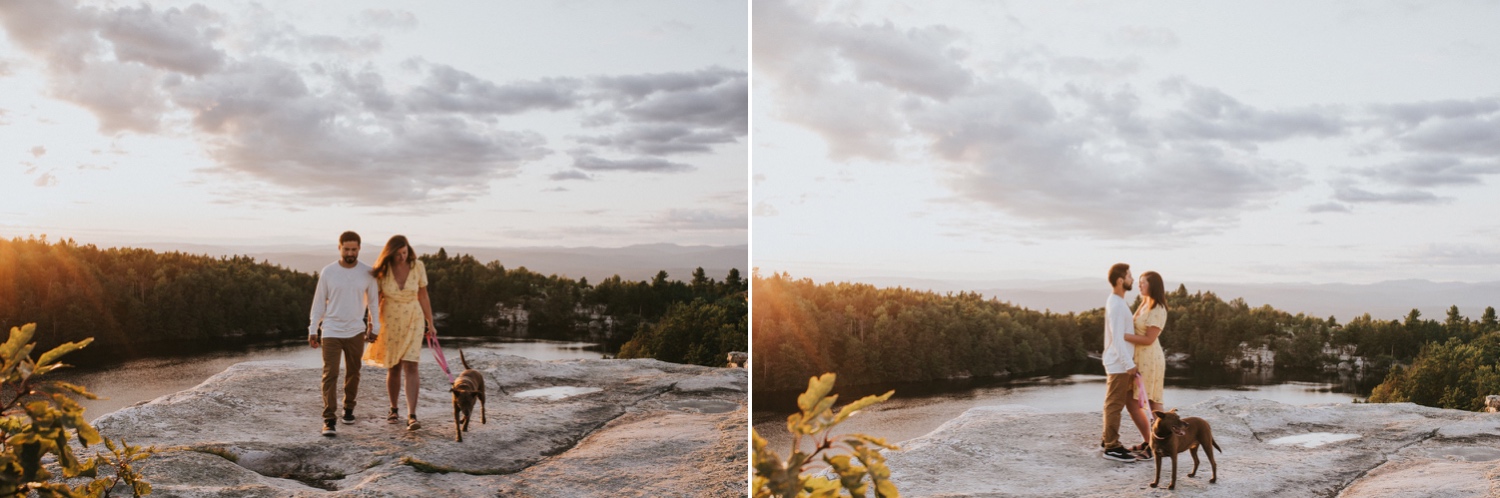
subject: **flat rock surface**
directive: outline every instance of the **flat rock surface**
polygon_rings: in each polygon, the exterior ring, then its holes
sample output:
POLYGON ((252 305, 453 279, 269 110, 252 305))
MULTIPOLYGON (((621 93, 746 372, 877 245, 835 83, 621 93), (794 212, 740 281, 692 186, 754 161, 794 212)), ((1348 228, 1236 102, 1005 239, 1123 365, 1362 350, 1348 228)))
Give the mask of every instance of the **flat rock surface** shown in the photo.
POLYGON ((467 359, 486 376, 487 423, 481 424, 478 405, 463 443, 456 442, 448 379, 434 364, 422 364, 418 416, 424 426, 415 432, 405 430, 405 399, 400 402, 403 424, 388 424, 384 370, 364 367, 354 424, 339 424, 337 437, 321 437, 320 371, 279 362, 240 363, 190 389, 102 416, 94 423, 106 436, 167 449, 145 462, 142 471, 158 496, 288 497, 293 496, 742 496, 746 494, 746 371, 674 364, 651 360, 582 360, 543 362, 477 350, 467 359), (547 388, 589 388, 553 390, 569 396, 516 397, 512 394, 547 388))
MULTIPOLYGON (((1179 455, 1177 489, 1169 491, 1171 459, 1163 461, 1161 489, 1148 487, 1156 470, 1154 462, 1119 463, 1100 458, 1101 413, 1044 413, 1030 407, 1010 405, 974 408, 924 436, 901 443, 902 450, 886 452, 893 479, 904 496, 1152 497, 1164 496, 1265 497, 1500 497, 1500 415, 1423 407, 1411 404, 1351 404, 1296 406, 1271 401, 1233 396, 1215 398, 1179 410, 1180 415, 1207 419, 1220 447, 1217 484, 1208 483, 1212 470, 1204 457, 1197 477, 1187 478, 1194 462, 1188 451, 1179 455)), ((1141 437, 1123 414, 1123 441, 1128 445, 1138 443, 1141 437)))

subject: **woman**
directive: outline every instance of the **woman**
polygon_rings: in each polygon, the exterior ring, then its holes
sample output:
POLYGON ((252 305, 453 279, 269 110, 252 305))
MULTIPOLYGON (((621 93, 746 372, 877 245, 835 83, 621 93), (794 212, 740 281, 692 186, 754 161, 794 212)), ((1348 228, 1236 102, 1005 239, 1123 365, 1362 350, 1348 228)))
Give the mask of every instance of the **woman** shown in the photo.
MULTIPOLYGON (((1167 305, 1162 278, 1157 272, 1149 271, 1139 277, 1138 285, 1143 301, 1134 314, 1134 334, 1125 334, 1125 340, 1135 345, 1135 360, 1151 410, 1162 410, 1163 391, 1165 367, 1165 356, 1158 339, 1167 320, 1167 305)), ((1127 407, 1133 420, 1142 434, 1144 440, 1149 441, 1150 435, 1145 409, 1138 397, 1132 399, 1127 407)), ((1144 443, 1130 450, 1143 453, 1148 451, 1144 443)))
POLYGON ((407 430, 416 430, 421 427, 415 414, 419 392, 418 368, 423 334, 435 337, 436 331, 426 286, 428 282, 423 263, 417 259, 405 236, 397 235, 391 237, 381 252, 372 272, 380 287, 380 317, 382 332, 364 355, 364 363, 388 369, 386 382, 390 399, 388 423, 396 423, 400 420, 397 405, 404 373, 408 413, 407 430))

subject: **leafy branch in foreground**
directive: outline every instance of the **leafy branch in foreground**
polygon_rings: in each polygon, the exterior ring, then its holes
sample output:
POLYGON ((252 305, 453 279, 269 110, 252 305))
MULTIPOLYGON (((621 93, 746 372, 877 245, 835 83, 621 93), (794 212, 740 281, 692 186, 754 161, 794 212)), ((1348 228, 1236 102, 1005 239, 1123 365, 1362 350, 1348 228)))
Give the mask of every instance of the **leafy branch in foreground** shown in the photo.
POLYGON ((860 434, 831 435, 832 429, 862 409, 891 398, 893 390, 878 396, 867 396, 836 411, 832 410, 838 395, 828 395, 834 385, 836 374, 826 373, 821 376, 809 379, 808 390, 798 397, 799 412, 788 416, 788 430, 793 436, 792 455, 785 461, 767 447, 769 442, 752 430, 754 476, 752 486, 755 497, 834 497, 846 490, 850 496, 865 497, 872 484, 877 498, 900 497, 897 488, 889 479, 891 474, 879 449, 900 450, 883 439, 860 434), (836 481, 801 474, 804 467, 819 455, 840 478, 836 481), (802 451, 801 444, 804 437, 812 437, 816 448, 809 454, 802 451), (837 449, 847 449, 846 454, 832 454, 837 449))
POLYGON ((118 445, 102 437, 84 418, 84 408, 71 398, 69 394, 91 399, 98 398, 81 386, 61 381, 43 380, 45 374, 69 366, 58 361, 62 356, 88 346, 92 339, 62 344, 33 360, 30 354, 34 347, 35 323, 18 328, 12 327, 7 341, 0 345, 0 497, 21 496, 34 491, 42 497, 86 497, 109 496, 113 487, 124 482, 134 496, 149 494, 152 490, 131 465, 155 452, 152 448, 142 449, 122 442, 118 445), (42 464, 43 457, 54 454, 64 479, 87 478, 92 480, 75 487, 59 482, 52 482, 54 475, 42 464), (81 460, 73 451, 69 441, 75 438, 83 448, 103 442, 109 451, 81 460), (100 467, 115 467, 113 477, 99 477, 100 467))

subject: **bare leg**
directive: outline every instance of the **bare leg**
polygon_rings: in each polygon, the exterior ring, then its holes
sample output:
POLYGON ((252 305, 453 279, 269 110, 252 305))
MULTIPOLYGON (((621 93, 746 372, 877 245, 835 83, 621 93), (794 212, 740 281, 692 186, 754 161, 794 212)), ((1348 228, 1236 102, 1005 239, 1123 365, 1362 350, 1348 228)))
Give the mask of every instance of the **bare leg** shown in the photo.
POLYGON ((409 417, 414 417, 416 411, 419 388, 418 363, 407 361, 402 361, 400 367, 404 369, 406 374, 406 380, 405 385, 409 417))
POLYGON ((390 400, 389 409, 396 409, 398 402, 400 391, 402 377, 401 372, 401 367, 398 363, 398 365, 387 370, 386 385, 390 400))
POLYGON ((1127 404, 1127 411, 1140 432, 1143 440, 1143 444, 1149 447, 1150 437, 1150 431, 1145 412, 1138 399, 1132 398, 1127 404))

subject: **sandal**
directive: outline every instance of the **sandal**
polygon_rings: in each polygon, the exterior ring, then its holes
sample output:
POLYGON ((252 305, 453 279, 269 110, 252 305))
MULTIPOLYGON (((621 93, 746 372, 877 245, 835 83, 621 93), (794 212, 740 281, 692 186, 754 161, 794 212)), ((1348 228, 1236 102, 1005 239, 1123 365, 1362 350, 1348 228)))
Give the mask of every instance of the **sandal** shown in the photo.
POLYGON ((417 420, 414 415, 409 417, 407 424, 407 430, 412 431, 417 430, 421 428, 421 424, 417 420))
POLYGON ((386 419, 389 424, 394 424, 399 421, 399 417, 397 408, 392 407, 394 408, 390 408, 390 411, 386 419))

